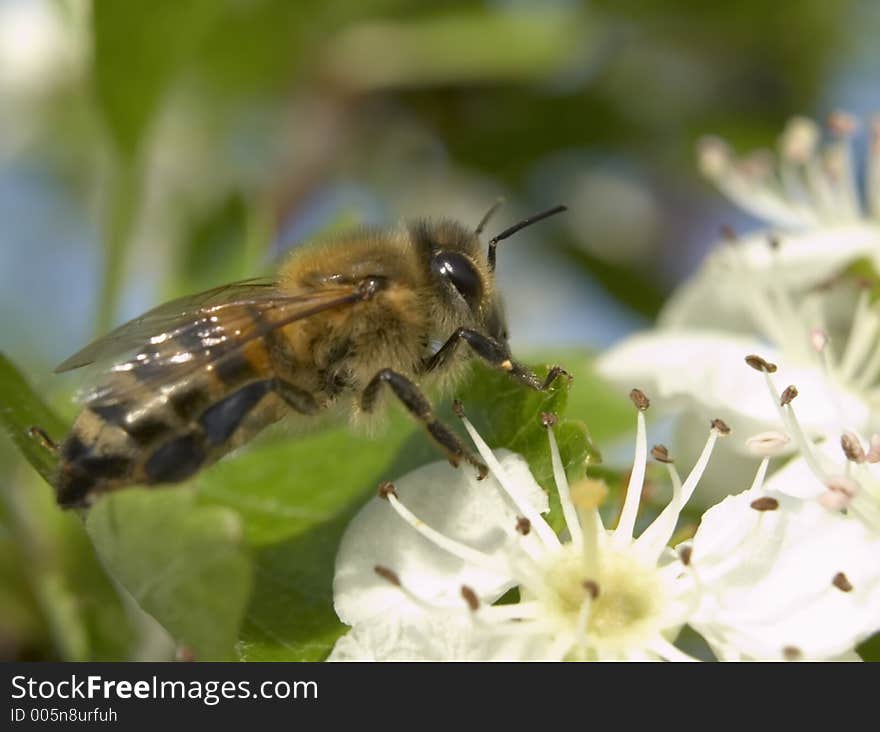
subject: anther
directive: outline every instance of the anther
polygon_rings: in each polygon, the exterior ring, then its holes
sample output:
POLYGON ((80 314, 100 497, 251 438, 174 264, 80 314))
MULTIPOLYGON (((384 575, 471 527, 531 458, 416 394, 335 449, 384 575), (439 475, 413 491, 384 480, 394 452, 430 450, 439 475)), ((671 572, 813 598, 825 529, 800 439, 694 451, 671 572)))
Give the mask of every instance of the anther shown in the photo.
POLYGON ((811 345, 816 352, 821 353, 827 346, 830 340, 829 336, 824 330, 818 329, 813 329, 810 334, 811 345))
POLYGON ((852 115, 840 110, 835 110, 829 115, 828 122, 828 127, 831 133, 838 137, 848 137, 854 134, 858 127, 858 120, 852 115))
POLYGON ((378 486, 377 493, 380 498, 387 500, 390 494, 397 498, 395 486, 389 481, 384 481, 378 486))
POLYGON ((653 447, 651 451, 651 456, 658 462, 669 464, 674 462, 669 456, 668 450, 666 446, 661 444, 658 444, 653 447))
POLYGON ((762 372, 773 373, 777 371, 777 366, 757 355, 752 354, 745 357, 745 362, 754 369, 762 372))
POLYGON ((789 437, 781 432, 773 431, 762 432, 747 439, 745 444, 748 450, 754 455, 761 457, 774 457, 784 452, 790 441, 789 437))
POLYGON ((693 550, 691 546, 684 546, 679 549, 678 555, 681 561, 684 566, 689 566, 691 561, 692 553, 693 550))
POLYGON ((781 247, 781 240, 779 236, 774 233, 770 233, 767 238, 767 243, 771 251, 778 251, 781 247))
POLYGON ((381 565, 376 565, 374 568, 374 572, 380 577, 395 586, 400 587, 401 583, 400 579, 396 572, 388 568, 381 565))
POLYGON ((541 415, 541 423, 543 427, 547 428, 552 427, 556 425, 558 421, 557 415, 553 413, 543 412, 541 415))
POLYGON ((731 431, 730 427, 722 420, 718 418, 711 420, 710 425, 712 429, 716 431, 720 436, 728 436, 731 431))
POLYGON ((787 661, 798 661, 802 659, 803 655, 802 651, 798 648, 793 646, 787 646, 782 649, 783 658, 787 661))
POLYGON ((853 586, 843 572, 837 572, 832 579, 832 585, 843 592, 850 592, 853 590, 853 586))
POLYGON ((635 388, 631 390, 629 395, 631 400, 638 410, 644 412, 650 407, 650 401, 644 392, 639 389, 635 388))
POLYGON ((598 583, 593 580, 584 580, 582 585, 586 591, 590 596, 593 601, 598 598, 600 593, 600 589, 598 583))
POLYGON ((527 518, 523 516, 518 516, 516 523, 516 529, 521 535, 525 536, 529 534, 531 530, 531 521, 527 518))
POLYGON ((826 484, 828 490, 819 496, 819 503, 828 510, 833 511, 841 511, 847 507, 859 491, 861 487, 857 481, 850 477, 842 475, 836 475, 829 478, 826 484))
POLYGON ((697 150, 698 163, 702 173, 708 177, 713 178, 721 176, 727 169, 730 163, 731 155, 728 145, 718 137, 712 136, 705 136, 698 141, 697 150))
POLYGON ((780 399, 780 406, 785 406, 789 404, 798 396, 798 392, 797 388, 793 385, 789 385, 782 393, 780 399))
POLYGON ((778 509, 779 503, 777 499, 768 496, 766 497, 762 497, 755 500, 750 503, 750 507, 755 510, 760 512, 771 511, 778 509))
POLYGON ((739 237, 733 228, 729 225, 726 224, 721 226, 720 230, 720 234, 726 243, 733 245, 739 241, 739 237))
POLYGON ((465 418, 465 412, 462 403, 457 399, 452 402, 452 408, 455 415, 461 418, 465 418))
POLYGON ((840 445, 848 461, 859 463, 865 462, 867 456, 857 436, 850 432, 846 432, 841 436, 840 445))
POLYGON ((473 589, 466 585, 462 585, 460 591, 463 598, 472 612, 476 612, 479 608, 480 604, 479 598, 473 589))

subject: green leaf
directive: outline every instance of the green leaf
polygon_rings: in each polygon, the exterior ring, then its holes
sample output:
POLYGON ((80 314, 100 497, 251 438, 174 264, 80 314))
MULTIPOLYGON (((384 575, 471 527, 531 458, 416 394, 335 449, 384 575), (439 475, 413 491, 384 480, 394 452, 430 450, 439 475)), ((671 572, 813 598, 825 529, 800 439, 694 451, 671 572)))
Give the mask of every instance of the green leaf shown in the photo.
POLYGON ((192 492, 186 489, 153 490, 130 489, 104 497, 91 510, 87 519, 87 529, 102 560, 115 577, 127 588, 143 609, 159 621, 183 648, 190 650, 198 660, 229 660, 234 658, 234 648, 251 588, 252 562, 243 542, 241 521, 235 512, 220 507, 198 505, 192 492))
POLYGON ((66 433, 67 428, 63 421, 52 412, 32 389, 24 377, 6 356, 0 353, 0 424, 27 460, 47 482, 51 482, 57 461, 57 455, 31 434, 30 428, 36 426, 42 428, 52 439, 59 439, 66 433))
MULTIPOLYGON (((413 468, 395 459, 414 428, 411 419, 396 413, 382 437, 372 440, 342 428, 294 438, 262 440, 252 445, 236 459, 220 463, 196 479, 201 501, 233 508, 241 518, 246 539, 254 549, 254 591, 246 613, 238 650, 242 660, 322 660, 343 628, 332 609, 332 579, 336 551, 342 534, 351 516, 373 492, 378 483, 413 468)), ((428 442, 421 433, 414 436, 428 442)), ((429 459, 438 459, 436 450, 429 459)))

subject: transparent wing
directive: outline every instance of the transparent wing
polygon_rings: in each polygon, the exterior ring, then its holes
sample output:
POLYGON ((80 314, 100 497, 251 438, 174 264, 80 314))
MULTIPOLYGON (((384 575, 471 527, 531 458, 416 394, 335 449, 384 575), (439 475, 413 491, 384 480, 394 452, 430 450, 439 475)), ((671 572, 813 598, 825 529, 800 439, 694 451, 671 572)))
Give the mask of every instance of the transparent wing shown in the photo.
POLYGON ((59 373, 76 369, 104 360, 119 356, 142 346, 152 338, 160 336, 201 318, 204 313, 218 306, 254 301, 259 301, 278 296, 275 282, 267 279, 250 279, 221 286, 199 293, 182 297, 163 304, 121 325, 106 335, 92 342, 57 366, 54 373, 59 373))
MULTIPOLYGON (((216 302, 194 307, 190 298, 175 302, 186 309, 184 313, 172 311, 170 303, 146 314, 119 329, 129 352, 134 338, 127 328, 133 327, 138 336, 134 354, 113 364, 105 378, 80 396, 80 400, 90 405, 118 403, 125 400, 132 391, 145 388, 158 390, 181 382, 197 371, 210 365, 217 366, 236 355, 244 345, 274 330, 330 309, 349 306, 364 298, 362 291, 355 285, 342 285, 300 295, 281 295, 275 287, 251 293, 248 287, 238 292, 241 299, 216 302), (159 331, 143 324, 148 315, 150 322, 162 323, 167 329, 159 331), (164 309, 162 317, 154 319, 153 313, 164 309)), ((119 339, 114 337, 112 344, 103 345, 105 338, 88 347, 67 361, 77 364, 81 359, 85 363, 119 348, 119 339)))

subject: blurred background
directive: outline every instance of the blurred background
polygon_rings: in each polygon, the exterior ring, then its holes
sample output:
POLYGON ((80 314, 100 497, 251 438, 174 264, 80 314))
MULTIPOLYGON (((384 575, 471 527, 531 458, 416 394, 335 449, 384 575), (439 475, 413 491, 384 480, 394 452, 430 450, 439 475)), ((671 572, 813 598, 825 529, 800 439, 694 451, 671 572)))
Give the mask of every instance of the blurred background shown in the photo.
MULTIPOLYGON (((741 150, 773 144, 787 117, 797 113, 823 118, 837 107, 865 116, 880 107, 880 71, 875 48, 880 26, 880 6, 870 2, 663 2, 318 0, 0 0, 0 345, 55 407, 72 415, 71 383, 50 375, 52 367, 95 335, 169 297, 270 271, 279 256, 302 240, 356 224, 389 224, 412 216, 448 216, 475 224, 499 195, 507 199, 488 233, 552 204, 567 203, 570 212, 513 238, 499 251, 499 276, 507 299, 514 349, 536 354, 559 348, 601 349, 633 329, 648 325, 675 284, 695 268, 723 223, 739 226, 743 217, 698 177, 693 144, 704 133, 722 134, 741 150)), ((118 656, 122 622, 100 598, 114 594, 75 518, 53 510, 48 490, 0 436, 0 658, 35 659, 118 656), (73 613, 100 629, 86 652, 60 630, 73 613)))

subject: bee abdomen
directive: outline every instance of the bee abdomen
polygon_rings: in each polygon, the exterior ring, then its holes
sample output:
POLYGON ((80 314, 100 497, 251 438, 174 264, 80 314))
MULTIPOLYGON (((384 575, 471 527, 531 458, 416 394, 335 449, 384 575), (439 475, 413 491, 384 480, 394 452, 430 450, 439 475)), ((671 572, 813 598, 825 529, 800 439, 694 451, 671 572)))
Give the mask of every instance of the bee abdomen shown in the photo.
POLYGON ((75 431, 66 439, 61 448, 61 463, 56 484, 57 498, 60 505, 67 507, 86 505, 93 490, 100 485, 126 481, 130 478, 134 466, 131 458, 123 453, 99 453, 94 446, 88 446, 75 431))

